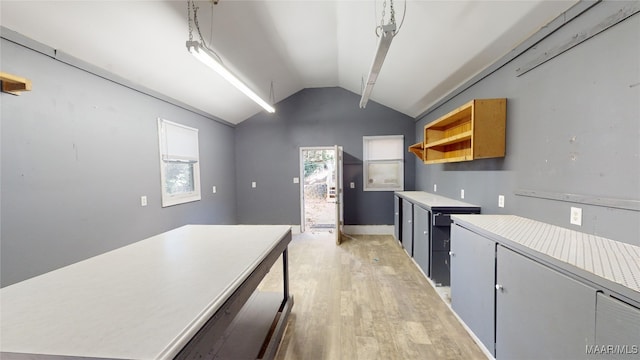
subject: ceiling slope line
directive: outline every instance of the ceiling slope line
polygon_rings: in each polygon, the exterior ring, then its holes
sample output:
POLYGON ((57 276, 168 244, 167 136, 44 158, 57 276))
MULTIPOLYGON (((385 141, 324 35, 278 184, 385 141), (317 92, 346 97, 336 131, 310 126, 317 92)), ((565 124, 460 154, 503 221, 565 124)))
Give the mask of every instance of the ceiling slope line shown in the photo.
POLYGON ((563 44, 546 51, 542 55, 526 64, 520 68, 516 70, 517 77, 521 76, 567 51, 601 33, 634 15, 640 11, 640 2, 633 2, 626 5, 619 11, 613 14, 598 24, 573 36, 563 44))
POLYGON ((463 92, 498 70, 561 28, 581 15, 588 10, 603 0, 581 0, 569 9, 559 15, 550 22, 542 27, 532 35, 502 57, 443 97, 413 119, 417 122, 446 103, 450 100, 463 92))
POLYGON ((236 128, 235 124, 213 116, 175 99, 135 83, 106 70, 77 58, 62 51, 51 47, 25 36, 4 26, 0 26, 0 38, 7 40, 21 46, 49 57, 55 60, 111 82, 155 99, 164 102, 232 128, 236 128))

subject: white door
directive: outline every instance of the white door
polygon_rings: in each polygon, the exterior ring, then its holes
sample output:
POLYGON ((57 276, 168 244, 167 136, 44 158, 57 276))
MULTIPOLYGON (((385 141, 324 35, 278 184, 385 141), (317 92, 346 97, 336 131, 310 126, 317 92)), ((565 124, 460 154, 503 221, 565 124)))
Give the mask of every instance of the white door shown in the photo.
POLYGON ((342 153, 342 148, 337 146, 325 146, 321 147, 300 147, 300 178, 301 232, 308 230, 315 232, 325 232, 336 233, 340 231, 340 220, 339 215, 342 191, 342 159, 338 157, 338 152, 342 153))
POLYGON ((343 150, 342 146, 335 145, 335 186, 336 192, 335 196, 336 200, 336 221, 335 234, 336 244, 340 244, 342 240, 344 221, 344 206, 343 177, 343 150))

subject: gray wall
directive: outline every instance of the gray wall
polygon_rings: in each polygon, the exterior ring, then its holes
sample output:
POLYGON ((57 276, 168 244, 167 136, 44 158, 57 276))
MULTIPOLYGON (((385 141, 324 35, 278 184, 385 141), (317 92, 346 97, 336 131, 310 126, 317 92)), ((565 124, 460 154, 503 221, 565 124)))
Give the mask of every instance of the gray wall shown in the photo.
POLYGON ((1 128, 1 282, 4 286, 148 237, 188 223, 236 223, 234 136, 233 128, 107 80, 6 40, 2 39, 1 48, 2 71, 32 79, 33 91, 17 96, 1 93, 1 128), (202 201, 165 208, 161 208, 157 122, 158 116, 199 129, 202 194, 202 201), (148 207, 140 207, 140 195, 148 196, 148 207), (217 195, 210 192, 213 185, 217 186, 217 195))
MULTIPOLYGON (((236 127, 236 142, 238 201, 238 219, 239 223, 276 224, 300 224, 300 205, 299 184, 294 184, 292 180, 300 174, 299 147, 343 145, 344 151, 344 183, 356 182, 355 190, 345 186, 345 225, 355 225, 393 224, 393 201, 392 192, 362 192, 362 137, 369 135, 404 135, 406 147, 414 141, 414 124, 411 118, 370 100, 365 109, 358 109, 360 96, 341 88, 315 88, 303 90, 278 103, 276 114, 259 114, 243 122, 236 127), (251 181, 256 181, 258 187, 251 189, 251 181)), ((405 159, 405 189, 413 189, 415 163, 407 152, 405 159)))
POLYGON ((616 13, 625 4, 621 2, 604 2, 595 6, 501 68, 416 122, 416 133, 420 142, 423 126, 471 99, 507 97, 507 154, 505 158, 437 165, 417 165, 416 185, 419 190, 432 191, 435 183, 439 194, 458 199, 461 189, 465 189, 465 201, 481 205, 483 213, 514 214, 640 246, 640 215, 638 208, 640 191, 640 14, 635 15, 519 77, 515 71, 544 53, 569 41, 576 35, 586 32, 616 13), (569 224, 571 206, 583 208, 583 223, 581 227, 569 224), (561 198, 556 200, 515 195, 522 190, 532 190, 561 198), (506 208, 498 208, 498 194, 506 195, 506 208), (616 208, 621 204, 630 206, 636 210, 616 208))

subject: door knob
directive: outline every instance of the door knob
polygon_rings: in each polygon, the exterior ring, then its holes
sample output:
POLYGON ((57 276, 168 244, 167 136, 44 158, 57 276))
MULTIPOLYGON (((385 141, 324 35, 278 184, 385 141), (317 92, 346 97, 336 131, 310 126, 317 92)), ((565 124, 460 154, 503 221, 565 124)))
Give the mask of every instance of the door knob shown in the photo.
POLYGON ((498 284, 495 285, 496 290, 497 290, 502 292, 504 289, 502 285, 498 284))
POLYGON ((455 255, 453 251, 449 251, 449 255, 451 256, 455 256, 455 255))

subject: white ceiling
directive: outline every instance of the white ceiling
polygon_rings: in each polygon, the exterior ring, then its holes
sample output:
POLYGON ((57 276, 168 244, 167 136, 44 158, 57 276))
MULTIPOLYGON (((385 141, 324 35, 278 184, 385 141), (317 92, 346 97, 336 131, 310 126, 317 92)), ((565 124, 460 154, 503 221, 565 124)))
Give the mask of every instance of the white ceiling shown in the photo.
MULTIPOLYGON (((263 110, 190 55, 184 44, 188 38, 187 1, 14 1, 0 0, 0 25, 148 88, 178 100, 235 125, 263 110)), ((339 86, 360 95, 362 80, 369 70, 377 42, 375 27, 380 24, 383 0, 320 0, 258 1, 221 0, 216 6, 208 1, 198 1, 200 27, 207 42, 240 77, 259 94, 269 100, 272 81, 276 103, 304 88, 339 86)), ((371 97, 375 101, 415 118, 449 92, 511 50, 540 28, 573 5, 577 1, 467 1, 438 1, 394 0, 397 23, 402 20, 405 4, 406 15, 402 28, 394 39, 371 97)))

